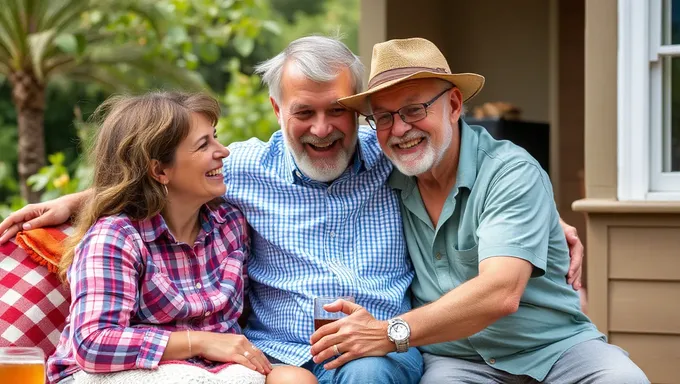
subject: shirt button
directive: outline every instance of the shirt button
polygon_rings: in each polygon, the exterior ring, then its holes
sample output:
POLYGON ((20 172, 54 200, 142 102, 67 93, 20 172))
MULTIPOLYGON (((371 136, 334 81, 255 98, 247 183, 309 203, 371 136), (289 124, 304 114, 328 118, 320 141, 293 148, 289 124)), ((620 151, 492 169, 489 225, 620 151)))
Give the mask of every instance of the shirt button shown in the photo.
POLYGON ((195 286, 197 289, 201 289, 202 288, 202 284, 200 282, 195 285, 195 286))
POLYGON ((296 171, 295 174, 299 177, 301 178, 302 176, 300 172, 298 171, 296 171))
POLYGON ((205 315, 206 317, 211 315, 211 311, 206 311, 205 315))
POLYGON ((335 237, 335 232, 331 231, 330 234, 331 237, 335 237))
POLYGON ((441 257, 441 253, 437 252, 435 256, 435 257, 437 260, 441 260, 442 256, 441 257))
POLYGON ((490 358, 492 359, 489 359, 488 363, 493 365, 494 363, 495 365, 496 360, 494 358, 490 358))

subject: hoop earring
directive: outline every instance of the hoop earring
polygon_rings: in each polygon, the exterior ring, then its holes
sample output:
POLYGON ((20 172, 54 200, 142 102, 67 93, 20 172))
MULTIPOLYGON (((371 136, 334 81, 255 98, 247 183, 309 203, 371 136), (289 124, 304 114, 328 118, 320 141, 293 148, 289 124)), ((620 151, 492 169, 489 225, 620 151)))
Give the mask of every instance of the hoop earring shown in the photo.
POLYGON ((168 189, 166 184, 162 184, 164 189, 165 195, 167 198, 168 194, 168 189))

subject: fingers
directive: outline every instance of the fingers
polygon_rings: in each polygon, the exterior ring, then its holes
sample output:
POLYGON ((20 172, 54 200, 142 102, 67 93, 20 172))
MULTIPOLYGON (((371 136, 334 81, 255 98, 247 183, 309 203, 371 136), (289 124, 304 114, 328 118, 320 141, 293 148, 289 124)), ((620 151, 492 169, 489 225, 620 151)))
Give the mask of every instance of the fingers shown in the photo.
POLYGON ((325 325, 321 327, 315 332, 312 335, 309 342, 313 345, 326 336, 334 334, 338 332, 342 323, 342 319, 341 319, 325 325))
POLYGON ((251 362, 248 358, 240 354, 237 354, 230 360, 236 363, 244 366, 254 371, 258 372, 263 373, 262 371, 258 370, 257 366, 251 362))
POLYGON ((340 344, 333 344, 324 349, 318 349, 321 351, 313 357, 313 361, 317 364, 332 358, 341 356, 343 353, 343 346, 340 344), (338 353, 336 353, 336 347, 338 353))
MULTIPOLYGON (((336 369, 349 362, 357 358, 357 354, 356 356, 352 351, 343 352, 344 345, 338 344, 338 349, 341 353, 339 356, 328 363, 324 365, 324 369, 329 370, 336 369)), ((320 360, 323 361, 325 360, 320 360)))
POLYGON ((338 348, 340 348, 339 346, 346 338, 342 336, 337 333, 332 333, 322 338, 317 342, 312 344, 312 347, 310 351, 313 357, 314 363, 319 363, 327 359, 336 355, 333 348, 334 345, 338 345, 338 348))
POLYGON ((362 308, 360 305, 344 300, 340 299, 332 303, 325 305, 324 309, 329 312, 338 312, 340 311, 348 315, 349 315, 358 310, 362 308))
POLYGON ((4 244, 17 234, 21 229, 20 224, 13 224, 7 229, 6 229, 0 238, 0 245, 4 244))
POLYGON ((258 371, 266 375, 270 372, 272 368, 271 364, 263 352, 258 349, 258 348, 251 344, 244 352, 244 356, 249 359, 252 363, 258 367, 258 371))

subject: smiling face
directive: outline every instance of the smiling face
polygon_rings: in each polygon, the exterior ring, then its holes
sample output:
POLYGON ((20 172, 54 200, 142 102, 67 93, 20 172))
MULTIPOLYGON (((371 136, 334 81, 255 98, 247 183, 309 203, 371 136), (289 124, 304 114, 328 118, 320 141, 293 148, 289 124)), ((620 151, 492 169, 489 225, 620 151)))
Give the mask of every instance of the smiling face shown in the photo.
POLYGON ((357 140, 357 124, 356 115, 336 102, 339 98, 353 94, 351 75, 348 68, 343 69, 334 80, 323 83, 316 82, 306 78, 294 65, 288 64, 284 67, 281 84, 282 92, 281 106, 272 99, 272 103, 281 127, 287 148, 290 150, 297 165, 306 176, 317 181, 329 182, 339 177, 349 165, 356 148, 357 140))
POLYGON ((225 192, 225 186, 222 173, 222 159, 228 156, 228 150, 217 141, 215 129, 206 117, 197 113, 192 113, 191 125, 189 133, 181 142, 176 150, 173 163, 163 168, 167 179, 168 199, 174 203, 197 205, 201 205, 208 202, 217 197, 223 196, 225 192))
MULTIPOLYGON (((377 136, 381 147, 384 153, 403 174, 410 176, 420 175, 431 170, 442 162, 451 148, 457 145, 457 135, 454 137, 462 103, 462 96, 457 88, 453 88, 450 92, 446 93, 427 108, 427 115, 424 119, 411 123, 406 123, 395 113, 392 128, 377 131, 377 136)), ((407 105, 423 103, 427 102, 450 85, 438 80, 427 79, 408 81, 378 92, 371 96, 370 101, 373 113, 388 111, 395 111, 407 105)))

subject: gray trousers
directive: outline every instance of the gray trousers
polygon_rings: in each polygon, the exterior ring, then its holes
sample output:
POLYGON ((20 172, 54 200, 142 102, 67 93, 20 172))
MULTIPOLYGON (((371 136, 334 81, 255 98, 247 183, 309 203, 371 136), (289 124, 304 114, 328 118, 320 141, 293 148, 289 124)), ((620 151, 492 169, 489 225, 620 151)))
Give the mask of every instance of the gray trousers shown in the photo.
MULTIPOLYGON (((650 384, 649 380, 639 367, 629 359, 628 354, 620 348, 600 340, 591 340, 576 345, 565 352, 553 366, 542 383, 557 384, 650 384)), ((535 384, 539 382, 528 376, 518 376, 490 367, 484 361, 476 362, 442 356, 423 353, 425 371, 419 384, 439 384, 443 383, 478 384, 535 384)))

